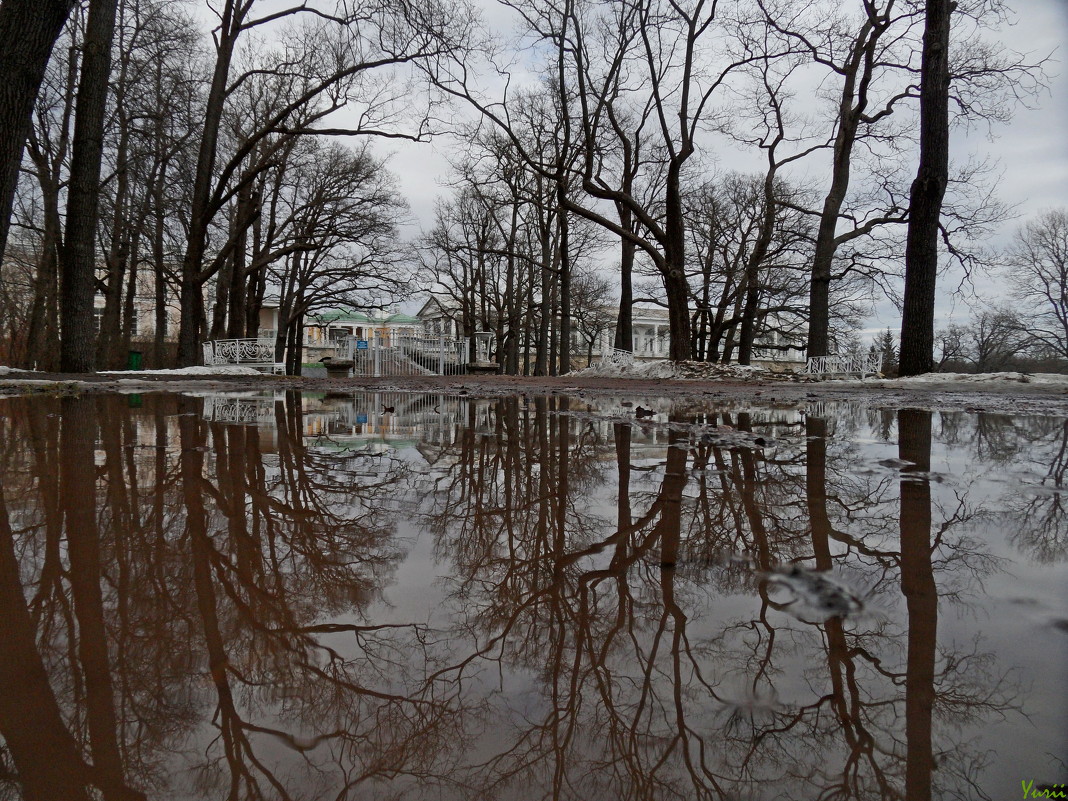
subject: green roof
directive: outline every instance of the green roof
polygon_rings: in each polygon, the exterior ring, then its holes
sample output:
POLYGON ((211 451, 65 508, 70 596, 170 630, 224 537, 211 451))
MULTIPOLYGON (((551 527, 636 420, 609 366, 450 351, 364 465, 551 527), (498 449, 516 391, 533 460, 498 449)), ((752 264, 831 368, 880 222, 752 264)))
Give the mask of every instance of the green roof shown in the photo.
POLYGON ((420 318, 401 313, 396 313, 379 318, 372 317, 367 313, 354 310, 327 310, 310 316, 312 324, 318 323, 351 322, 371 325, 394 324, 422 324, 420 318))

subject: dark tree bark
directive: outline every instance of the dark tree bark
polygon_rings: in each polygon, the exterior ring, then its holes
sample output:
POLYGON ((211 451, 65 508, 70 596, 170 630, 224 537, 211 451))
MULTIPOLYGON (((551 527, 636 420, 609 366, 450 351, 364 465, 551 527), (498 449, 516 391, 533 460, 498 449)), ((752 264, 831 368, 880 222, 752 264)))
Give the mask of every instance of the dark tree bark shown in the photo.
MULTIPOLYGON (((636 246, 632 240, 624 237, 621 239, 620 282, 620 301, 615 334, 614 347, 619 350, 633 352, 633 299, 632 276, 636 250, 636 246)), ((627 230, 632 230, 632 215, 629 209, 619 206, 620 225, 627 230)))
POLYGON ((857 141, 861 123, 876 119, 868 110, 869 97, 868 90, 879 63, 877 55, 880 39, 890 26, 890 13, 893 6, 891 1, 881 11, 866 4, 868 16, 858 32, 849 50, 849 56, 837 70, 843 79, 838 115, 838 126, 833 146, 831 179, 820 214, 811 274, 809 330, 806 352, 807 357, 829 356, 830 290, 834 258, 843 237, 836 233, 849 188, 853 151, 857 141))
POLYGON ((82 69, 78 88, 67 205, 66 234, 61 261, 62 281, 60 303, 61 331, 61 370, 69 372, 88 372, 93 369, 95 353, 93 330, 93 317, 95 281, 95 238, 98 212, 104 125, 111 61, 111 49, 114 34, 117 0, 92 0, 89 7, 83 51, 82 69))
POLYGON ((899 368, 899 375, 907 376, 930 372, 933 367, 935 286, 936 282, 940 214, 948 180, 949 150, 949 65, 948 61, 950 17, 954 4, 949 0, 927 0, 921 69, 920 106, 920 158, 917 176, 911 187, 909 220, 905 258, 906 268, 899 368))
MULTIPOLYGON (((932 717, 936 694, 935 687, 938 605, 938 594, 933 572, 931 537, 931 494, 929 481, 910 479, 907 472, 903 472, 900 487, 901 511, 900 520, 901 587, 907 606, 908 624, 907 671, 905 681, 906 768, 905 775, 906 797, 912 801, 926 801, 932 797, 931 783, 934 766, 932 739, 932 717)), ((928 471, 930 467, 931 437, 931 411, 907 410, 898 411, 899 457, 915 464, 908 471, 928 471)))
POLYGON ((190 366, 200 362, 199 348, 206 321, 205 317, 200 272, 207 246, 207 234, 212 212, 209 208, 212 181, 214 176, 220 126, 226 97, 226 87, 235 46, 241 30, 242 14, 234 8, 234 0, 227 0, 220 15, 220 22, 216 35, 216 59, 205 109, 205 120, 201 135, 191 204, 189 236, 181 270, 179 298, 181 312, 177 360, 179 366, 190 366))
POLYGON ((24 145, 31 127, 32 112, 52 49, 75 3, 70 0, 5 0, 0 7, 0 254, 5 250, 24 145))
POLYGON ((775 183, 778 165, 775 159, 775 149, 773 145, 769 151, 769 167, 763 182, 762 211, 757 238, 746 264, 746 277, 747 287, 739 337, 739 364, 747 365, 751 363, 753 344, 756 334, 757 313, 760 305, 761 291, 760 271, 771 244, 775 232, 776 212, 775 183))
POLYGON ((564 375, 571 371, 570 359, 572 342, 571 299, 571 256, 569 250, 569 225, 568 214, 564 206, 564 199, 566 195, 566 183, 561 180, 558 184, 558 194, 560 201, 558 212, 559 279, 560 302, 559 309, 559 336, 560 340, 559 355, 559 374, 564 375))
MULTIPOLYGON (((632 277, 637 247, 633 239, 621 235, 620 268, 620 302, 615 334, 614 347, 619 350, 633 352, 633 294, 632 277)), ((633 180, 637 158, 635 147, 621 129, 617 133, 619 137, 623 155, 624 168, 621 186, 622 191, 628 196, 633 193, 633 180)), ((615 202, 620 228, 633 236, 634 232, 634 215, 630 208, 621 202, 615 202)))
POLYGON ((0 686, 19 689, 0 693, 0 733, 16 768, 24 797, 28 801, 48 801, 52 799, 88 800, 89 769, 82 759, 79 746, 65 724, 36 643, 37 631, 26 603, 26 591, 20 580, 20 568, 7 508, 0 489, 0 636, 4 645, 0 649, 0 686))
MULTIPOLYGON (((96 474, 93 451, 97 433, 97 422, 93 407, 88 400, 65 398, 62 402, 62 426, 60 438, 60 495, 66 530, 74 615, 78 625, 77 650, 84 685, 86 718, 95 779, 107 800, 144 799, 144 795, 126 786, 118 733, 103 595, 101 583, 105 580, 100 532, 97 525, 96 474)), ((118 432, 112 432, 111 443, 116 441, 118 432)))

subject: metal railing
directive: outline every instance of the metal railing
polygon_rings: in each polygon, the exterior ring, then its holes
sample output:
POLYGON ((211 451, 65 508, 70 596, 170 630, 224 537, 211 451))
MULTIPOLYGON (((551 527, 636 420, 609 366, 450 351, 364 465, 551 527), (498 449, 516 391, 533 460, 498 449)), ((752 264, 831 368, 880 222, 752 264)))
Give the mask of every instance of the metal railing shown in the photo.
POLYGON ((276 398, 240 398, 221 396, 209 396, 204 399, 204 419, 214 422, 250 425, 274 425, 276 421, 276 398))
POLYGON ((820 375, 858 375, 862 378, 868 375, 875 375, 881 372, 881 357, 877 354, 867 354, 860 356, 836 356, 810 357, 803 372, 807 374, 820 375))
POLYGON ((601 355, 600 364, 605 365, 613 365, 624 366, 633 365, 634 361, 634 354, 629 351, 612 348, 607 348, 601 355))
POLYGON ((256 369, 269 370, 274 373, 285 373, 284 363, 275 360, 275 343, 274 339, 256 338, 254 339, 238 339, 214 340, 203 343, 204 364, 210 366, 232 365, 252 367, 256 369))
POLYGON ((354 374, 365 376, 448 375, 465 374, 469 361, 469 344, 467 339, 442 336, 394 333, 387 335, 378 335, 366 340, 349 339, 347 343, 346 358, 352 360, 354 374))

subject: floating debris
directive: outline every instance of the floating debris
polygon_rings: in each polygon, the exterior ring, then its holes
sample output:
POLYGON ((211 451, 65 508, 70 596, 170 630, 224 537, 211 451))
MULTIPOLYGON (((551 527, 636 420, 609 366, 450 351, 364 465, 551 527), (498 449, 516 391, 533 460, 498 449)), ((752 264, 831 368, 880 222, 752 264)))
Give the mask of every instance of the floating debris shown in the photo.
POLYGON ((863 599, 850 587, 839 579, 826 572, 815 571, 798 564, 787 564, 775 568, 763 574, 763 579, 769 584, 785 587, 794 598, 782 605, 786 612, 806 622, 822 622, 835 617, 844 618, 858 614, 865 606, 863 599))
POLYGON ((882 466, 894 469, 904 469, 910 467, 915 467, 916 463, 907 460, 896 458, 889 458, 878 461, 878 464, 882 466))

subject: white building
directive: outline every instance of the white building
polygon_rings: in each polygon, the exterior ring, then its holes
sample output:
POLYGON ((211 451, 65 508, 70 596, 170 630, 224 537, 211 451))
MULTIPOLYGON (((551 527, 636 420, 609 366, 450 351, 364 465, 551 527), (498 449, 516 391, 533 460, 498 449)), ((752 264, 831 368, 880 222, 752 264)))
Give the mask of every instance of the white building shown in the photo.
MULTIPOLYGON (((632 312, 633 355, 639 361, 665 360, 670 356, 670 326, 667 309, 635 306, 632 312)), ((798 340, 788 340, 774 331, 754 344, 753 362, 758 363, 804 364, 804 332, 802 328, 798 340)), ((432 296, 423 305, 417 314, 426 334, 453 336, 461 335, 462 328, 458 320, 460 311, 432 296)), ((613 347, 615 336, 614 324, 609 324, 601 331, 593 345, 592 356, 596 359, 613 347)), ((582 360, 587 353, 589 343, 575 325, 572 331, 572 352, 582 360)), ((602 308, 600 317, 614 321, 618 316, 618 308, 602 308)))

